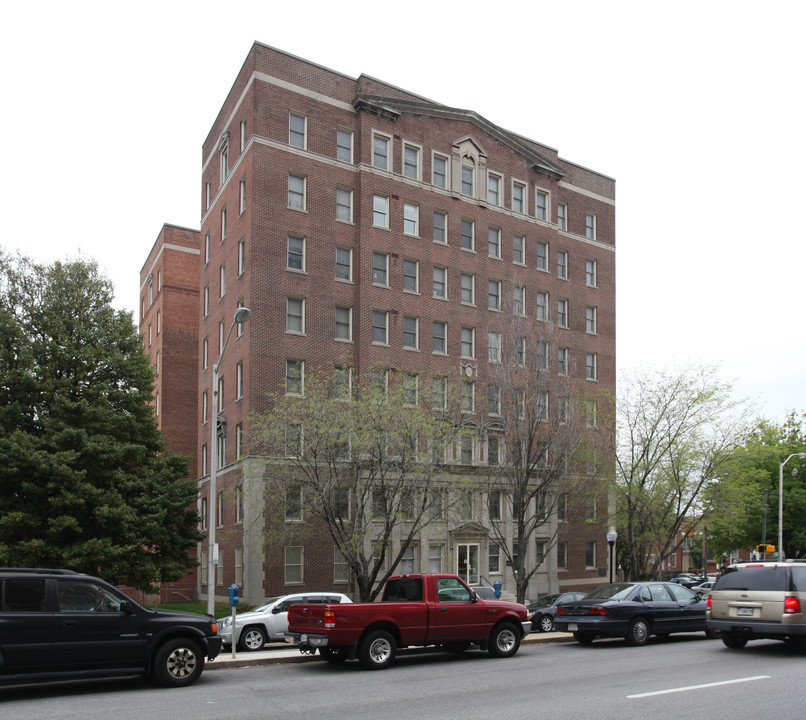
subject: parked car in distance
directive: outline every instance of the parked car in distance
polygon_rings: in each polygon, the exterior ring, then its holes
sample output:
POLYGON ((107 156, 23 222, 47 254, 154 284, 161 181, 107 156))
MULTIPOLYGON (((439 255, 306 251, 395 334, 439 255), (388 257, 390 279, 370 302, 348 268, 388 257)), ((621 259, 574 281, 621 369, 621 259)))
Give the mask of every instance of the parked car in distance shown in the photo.
POLYGON ((686 574, 682 574, 675 577, 670 578, 668 582, 681 585, 685 587, 689 588, 700 583, 702 578, 695 576, 686 574))
POLYGON ((558 605, 554 625, 559 630, 573 633, 575 640, 587 645, 599 637, 623 637, 629 645, 644 645, 652 634, 662 638, 672 633, 706 631, 705 616, 706 602, 689 590, 679 584, 660 582, 624 582, 605 585, 595 589, 579 600, 558 605))
POLYGON ((0 682, 60 680, 89 677, 142 674, 167 687, 187 686, 198 680, 204 668, 206 658, 212 661, 219 653, 222 645, 213 616, 144 608, 104 580, 67 570, 1 568, 0 573, 0 682))
MULTIPOLYGON (((284 641, 284 634, 288 629, 288 609, 293 604, 336 604, 353 602, 346 595, 336 592, 304 592, 272 597, 253 610, 236 614, 235 619, 237 649, 244 651, 257 651, 262 649, 267 642, 284 641)), ((218 619, 219 632, 224 646, 231 647, 233 639, 233 631, 232 616, 218 619)))
POLYGON ((713 587, 714 583, 713 581, 707 581, 691 587, 690 589, 696 594, 703 596, 709 595, 713 587))
POLYGON ((561 603, 568 602, 581 599, 586 594, 582 592, 566 592, 566 593, 547 595, 539 598, 528 605, 527 608, 532 625, 532 632, 550 632, 553 628, 553 624, 556 613, 557 606, 561 603))
POLYGON ((743 563, 729 566, 718 579, 707 600, 707 628, 718 633, 727 648, 742 649, 750 639, 775 639, 806 647, 806 563, 785 560, 743 563))

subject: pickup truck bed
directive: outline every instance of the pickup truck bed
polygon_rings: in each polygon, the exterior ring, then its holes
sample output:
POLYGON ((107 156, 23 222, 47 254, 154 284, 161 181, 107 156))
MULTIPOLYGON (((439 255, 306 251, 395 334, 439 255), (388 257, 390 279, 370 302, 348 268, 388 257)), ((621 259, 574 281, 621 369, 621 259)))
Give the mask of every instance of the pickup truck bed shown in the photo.
POLYGON ((496 657, 508 657, 517 653, 522 637, 531 630, 526 608, 520 604, 497 600, 482 600, 456 576, 437 574, 419 574, 393 577, 388 580, 381 602, 332 605, 293 605, 289 611, 289 630, 285 635, 286 642, 297 644, 302 652, 311 653, 317 650, 332 663, 357 658, 367 669, 380 669, 392 664, 397 648, 415 646, 439 646, 453 652, 462 652, 474 643, 496 657))

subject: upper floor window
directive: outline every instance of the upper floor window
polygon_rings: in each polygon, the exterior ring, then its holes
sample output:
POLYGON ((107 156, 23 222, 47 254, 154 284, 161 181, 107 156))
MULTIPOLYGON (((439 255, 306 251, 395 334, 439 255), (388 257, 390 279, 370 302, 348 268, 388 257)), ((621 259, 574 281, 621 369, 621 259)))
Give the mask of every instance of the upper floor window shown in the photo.
POLYGON ((353 161, 353 133, 345 129, 339 128, 337 130, 337 159, 345 162, 352 163, 353 161))
POLYGON ((474 193, 474 167, 469 165, 463 164, 461 168, 461 194, 473 197, 474 193))
POLYGON ((501 231, 497 228, 489 228, 488 233, 488 256, 492 258, 499 259, 501 258, 501 231))
POLYGON ((501 280, 488 280, 488 309, 497 311, 501 309, 501 280))
POLYGON ((433 241, 440 244, 447 244, 447 214, 436 210, 433 215, 433 241))
POLYGON ((564 279, 568 279, 568 251, 559 251, 557 255, 557 270, 558 278, 564 279))
POLYGON ((461 273, 461 303, 469 305, 475 305, 475 276, 470 273, 461 273))
POLYGON ((597 308, 589 305, 586 309, 586 332, 589 334, 597 334, 597 308))
POLYGON ((373 167, 385 170, 390 170, 390 147, 391 139, 383 135, 373 134, 373 167))
POLYGON ((536 198, 535 215, 537 219, 545 221, 548 220, 548 194, 541 191, 536 191, 536 198))
POLYGON ((294 113, 290 113, 289 118, 289 145, 302 149, 306 149, 307 119, 305 116, 294 113))
POLYGON ((220 177, 222 186, 229 174, 228 142, 228 138, 224 138, 220 146, 220 177))
POLYGON ((245 119, 240 121, 239 130, 240 128, 240 152, 243 152, 245 149, 247 141, 247 122, 245 119))
POLYGON ((304 211, 306 208, 306 177, 293 174, 288 174, 288 207, 291 209, 304 211))
POLYGON ((501 194, 502 180, 501 176, 492 173, 488 173, 488 179, 487 198, 489 203, 495 205, 501 205, 501 194))
POLYGON ((548 321, 549 317, 548 293, 544 291, 537 291, 537 319, 540 321, 548 321))
POLYGON ((419 236, 419 206, 412 203, 404 203, 404 233, 408 235, 419 236))
POLYGON ((564 204, 557 204, 557 217, 558 229, 563 230, 567 230, 567 206, 564 204))
POLYGON ((434 266, 433 271, 433 297, 440 299, 447 299, 447 269, 443 267, 434 266))
POLYGON ((388 345, 388 312, 384 311, 373 310, 372 340, 374 344, 388 345))
POLYGON ((336 215, 337 219, 346 222, 352 222, 353 216, 353 190, 346 188, 337 188, 336 193, 336 215))
POLYGON ((447 188, 447 178, 448 158, 440 155, 434 154, 432 168, 432 181, 435 186, 443 188, 447 188))
POLYGON ((380 252, 373 252, 373 285, 388 287, 389 285, 389 258, 388 254, 380 252))
POLYGON ((225 206, 221 212, 221 242, 225 241, 227 234, 227 210, 225 206))
POLYGON ((287 268, 291 270, 305 271, 305 239, 301 237, 289 235, 288 240, 287 268))
POLYGON ((417 317, 412 317, 406 316, 403 320, 403 347, 409 349, 418 350, 418 326, 419 322, 417 317))
POLYGON ((420 149, 414 145, 405 144, 403 154, 403 173, 406 177, 417 180, 420 180, 420 149))
POLYGON ((525 264, 525 237, 520 235, 513 235, 513 263, 521 265, 525 264))
POLYGON ((335 275, 336 279, 351 282, 352 280, 352 248, 336 247, 336 270, 335 275))
POLYGON ((597 378, 598 369, 597 366, 597 357, 596 353, 586 353, 586 379, 595 381, 597 378))
POLYGON ((388 228, 389 226, 389 198, 385 196, 375 195, 373 199, 373 223, 375 227, 388 228))
POLYGON ((294 298, 288 297, 287 302, 286 333, 294 334, 305 334, 305 300, 302 298, 294 298))
POLYGON ((525 202, 525 185, 519 182, 513 181, 512 192, 512 210, 519 213, 526 213, 525 202))
POLYGON ((539 270, 548 271, 548 247, 547 243, 541 242, 537 242, 537 267, 539 270))
POLYGON ((463 219, 461 223, 461 245, 462 249, 473 251, 474 249, 474 221, 463 219))
POLYGON ((597 262, 594 260, 586 260, 586 285, 589 287, 597 287, 597 262))
POLYGON ((245 262, 246 258, 245 253, 245 241, 243 238, 238 241, 238 274, 239 278, 244 272, 245 270, 245 262))
POLYGON ((242 214, 245 212, 246 206, 246 180, 241 180, 239 184, 239 213, 242 214))
POLYGON ((403 263, 404 285, 404 292, 419 293, 419 263, 417 260, 405 259, 403 263))
POLYGON ((596 239, 596 216, 593 214, 586 214, 585 219, 585 237, 589 239, 596 239))

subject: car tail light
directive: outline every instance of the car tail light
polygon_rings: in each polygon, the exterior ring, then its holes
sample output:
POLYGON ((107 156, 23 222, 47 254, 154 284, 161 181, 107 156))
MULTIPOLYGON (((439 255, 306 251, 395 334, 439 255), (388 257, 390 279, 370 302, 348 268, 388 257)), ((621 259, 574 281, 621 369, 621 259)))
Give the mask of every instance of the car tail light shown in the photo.
POLYGON ((784 601, 784 614, 790 614, 801 613, 801 606, 798 597, 792 596, 787 596, 784 601))
POLYGON ((608 609, 602 606, 597 606, 593 605, 589 610, 589 615, 604 616, 611 614, 608 609))
POLYGON ((707 598, 707 610, 711 610, 712 602, 712 598, 710 594, 707 598))
POLYGON ((324 626, 327 628, 331 628, 335 627, 335 613, 332 611, 324 611, 324 626))
POLYGON ((565 615, 565 613, 562 606, 558 606, 556 611, 556 615, 565 615))

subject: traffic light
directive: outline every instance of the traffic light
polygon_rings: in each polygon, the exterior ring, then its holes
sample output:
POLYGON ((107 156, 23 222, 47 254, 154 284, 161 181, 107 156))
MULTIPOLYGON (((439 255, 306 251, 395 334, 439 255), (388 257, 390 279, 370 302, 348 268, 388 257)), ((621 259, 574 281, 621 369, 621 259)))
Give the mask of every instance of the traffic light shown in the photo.
POLYGON ((757 553, 764 554, 773 554, 776 550, 776 546, 769 544, 758 544, 755 549, 757 553))

